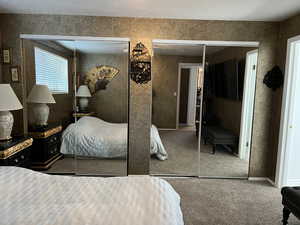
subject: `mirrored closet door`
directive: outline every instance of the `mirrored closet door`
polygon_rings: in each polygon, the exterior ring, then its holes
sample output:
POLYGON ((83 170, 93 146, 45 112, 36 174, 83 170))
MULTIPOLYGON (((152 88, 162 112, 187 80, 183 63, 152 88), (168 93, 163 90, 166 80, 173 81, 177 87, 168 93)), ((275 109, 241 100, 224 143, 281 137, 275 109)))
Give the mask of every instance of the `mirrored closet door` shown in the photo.
POLYGON ((152 84, 153 89, 152 94, 152 118, 151 139, 151 150, 150 173, 154 175, 183 176, 198 176, 199 172, 199 146, 200 142, 199 135, 199 126, 200 120, 203 73, 203 68, 204 46, 200 44, 191 44, 184 41, 179 41, 173 42, 154 40, 153 45, 154 53, 152 63, 152 73, 153 77, 152 84))
POLYGON ((60 139, 64 131, 73 121, 72 115, 73 109, 74 90, 73 86, 75 47, 73 40, 68 40, 68 48, 60 44, 59 40, 45 39, 40 39, 36 38, 32 39, 22 39, 22 58, 24 73, 25 91, 27 99, 24 109, 27 113, 27 122, 29 135, 33 137, 33 148, 31 154, 31 168, 33 169, 55 174, 75 174, 75 163, 74 150, 67 155, 61 154, 60 147, 61 143, 60 139))
MULTIPOLYGON (((127 175, 127 144, 128 96, 128 53, 129 43, 126 41, 95 41, 75 40, 76 54, 76 80, 75 84, 76 88, 76 109, 73 115, 76 122, 74 126, 67 130, 69 137, 75 141, 76 174, 83 175, 91 175, 122 176, 127 175)), ((74 146, 64 146, 66 151, 74 146)))
POLYGON ((91 38, 87 41, 82 37, 47 36, 46 40, 44 36, 34 35, 32 39, 29 34, 22 38, 22 58, 25 80, 27 103, 25 108, 27 112, 28 132, 34 139, 34 145, 32 153, 32 169, 39 170, 46 173, 57 174, 93 175, 106 176, 121 176, 127 174, 127 144, 128 82, 128 50, 129 44, 128 40, 109 40, 105 38, 91 38))
POLYGON ((258 60, 258 43, 228 42, 207 42, 205 46, 195 41, 183 41, 153 40, 153 46, 154 52, 152 70, 153 77, 152 126, 151 141, 158 144, 154 145, 157 149, 151 147, 150 173, 154 175, 185 176, 239 178, 248 178, 251 143, 256 75, 258 60), (161 140, 156 142, 155 138, 161 140))
POLYGON ((205 177, 247 178, 248 176, 251 145, 253 115, 255 87, 258 55, 258 47, 244 47, 241 42, 238 46, 207 46, 206 49, 203 104, 201 145, 200 148, 200 176, 205 177))

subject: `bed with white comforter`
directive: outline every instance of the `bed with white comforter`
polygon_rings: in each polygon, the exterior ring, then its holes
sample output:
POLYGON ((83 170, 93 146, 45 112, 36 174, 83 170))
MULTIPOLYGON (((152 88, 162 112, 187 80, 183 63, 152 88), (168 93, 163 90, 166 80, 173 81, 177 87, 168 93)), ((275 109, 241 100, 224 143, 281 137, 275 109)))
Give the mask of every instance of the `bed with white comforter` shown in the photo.
MULTIPOLYGON (((69 125, 63 133, 62 138, 61 153, 66 154, 75 154, 81 156, 86 156, 106 158, 121 158, 126 156, 127 152, 127 124, 123 124, 111 123, 107 122, 95 117, 86 116, 82 118, 75 123, 69 125)), ((163 145, 156 127, 152 124, 151 131, 151 146, 150 151, 151 155, 156 155, 157 158, 161 160, 167 160, 168 155, 163 145)))
POLYGON ((5 225, 103 225, 183 225, 183 218, 180 206, 180 198, 171 185, 162 179, 145 176, 119 177, 110 178, 88 177, 78 177, 51 175, 41 173, 22 168, 0 166, 0 224, 5 225))

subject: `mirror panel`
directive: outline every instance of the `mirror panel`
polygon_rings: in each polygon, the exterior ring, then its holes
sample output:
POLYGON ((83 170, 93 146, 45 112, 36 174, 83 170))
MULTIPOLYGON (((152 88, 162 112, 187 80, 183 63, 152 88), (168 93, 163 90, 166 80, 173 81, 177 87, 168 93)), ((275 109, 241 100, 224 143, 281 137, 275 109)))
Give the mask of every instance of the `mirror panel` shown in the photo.
POLYGON ((257 48, 220 46, 216 47, 209 46, 206 48, 204 89, 203 104, 201 153, 200 158, 200 176, 208 177, 247 178, 248 176, 252 128, 255 82, 257 63, 257 48), (241 121, 244 113, 244 124, 241 121), (246 92, 248 97, 244 98, 246 92))
POLYGON ((203 57, 203 45, 177 44, 169 44, 153 43, 154 54, 152 68, 153 79, 152 84, 153 89, 152 96, 152 129, 158 128, 158 136, 151 135, 151 143, 162 143, 160 150, 152 149, 155 145, 151 146, 150 174, 155 175, 186 176, 198 176, 199 164, 199 152, 198 145, 199 145, 197 124, 199 111, 199 102, 200 90, 199 81, 203 75, 202 65, 203 57), (166 152, 168 157, 161 158, 157 151, 166 152))
POLYGON ((76 96, 76 112, 75 116, 76 124, 72 131, 76 138, 76 155, 77 169, 76 174, 85 175, 94 175, 123 176, 127 175, 127 149, 128 91, 128 52, 129 42, 100 41, 75 41, 76 51, 76 73, 77 77, 76 84, 77 89, 76 96))
POLYGON ((22 39, 24 74, 26 78, 27 103, 25 107, 28 113, 29 134, 34 137, 34 143, 36 150, 32 151, 33 169, 40 170, 47 173, 110 176, 120 176, 127 175, 127 146, 128 94, 128 56, 129 43, 122 41, 108 41, 60 40, 55 38, 52 40, 22 39), (44 115, 44 105, 49 107, 49 117, 46 124, 41 123, 41 119, 44 115), (39 86, 39 83, 46 86, 39 86))
POLYGON ((60 152, 60 138, 63 130, 72 123, 72 118, 74 91, 72 84, 73 83, 74 67, 73 58, 74 60, 74 41, 68 41, 71 48, 66 48, 54 40, 38 40, 22 39, 23 55, 23 63, 24 73, 26 80, 26 86, 27 100, 26 104, 28 127, 29 134, 34 138, 33 150, 31 154, 32 162, 32 168, 49 173, 60 174, 58 173, 71 174, 75 173, 75 160, 73 152, 67 156, 63 156, 60 152))

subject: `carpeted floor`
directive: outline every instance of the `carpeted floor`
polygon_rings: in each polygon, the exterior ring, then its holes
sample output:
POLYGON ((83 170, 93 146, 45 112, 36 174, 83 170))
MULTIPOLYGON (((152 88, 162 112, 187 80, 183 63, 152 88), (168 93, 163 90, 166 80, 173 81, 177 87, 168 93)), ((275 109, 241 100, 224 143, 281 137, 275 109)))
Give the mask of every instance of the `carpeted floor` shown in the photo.
POLYGON ((150 163, 150 170, 151 174, 165 174, 188 175, 198 175, 202 176, 225 177, 248 177, 248 161, 242 160, 225 149, 219 146, 215 154, 211 154, 213 146, 201 144, 200 163, 197 149, 198 145, 198 140, 193 130, 185 129, 181 130, 159 131, 163 143, 169 155, 168 161, 160 161, 153 158, 150 163))
POLYGON ((44 172, 54 174, 60 173, 67 174, 90 175, 118 176, 127 176, 127 161, 124 159, 104 159, 88 158, 78 157, 77 160, 69 156, 62 159, 57 161, 51 168, 44 172))
MULTIPOLYGON (((167 180, 181 196, 181 206, 184 217, 185 225, 280 225, 282 217, 282 210, 280 190, 270 185, 266 182, 257 182, 244 180, 212 179, 184 178, 168 178, 167 180)), ((291 215, 289 221, 289 225, 299 225, 300 221, 291 215)))
MULTIPOLYGON (((169 160, 161 161, 154 157, 151 158, 150 165, 150 174, 155 175, 171 175, 194 176, 225 177, 248 177, 248 162, 240 159, 223 148, 219 147, 216 152, 216 154, 211 154, 212 149, 211 145, 201 145, 200 164, 197 148, 198 145, 194 130, 183 129, 185 130, 173 131, 160 131, 160 135, 163 143, 169 155, 169 160)), ((66 156, 65 158, 56 162, 47 172, 50 173, 75 173, 85 175, 104 175, 119 176, 126 175, 127 169, 127 164, 126 160, 116 159, 98 159, 78 157, 78 161, 66 156)))

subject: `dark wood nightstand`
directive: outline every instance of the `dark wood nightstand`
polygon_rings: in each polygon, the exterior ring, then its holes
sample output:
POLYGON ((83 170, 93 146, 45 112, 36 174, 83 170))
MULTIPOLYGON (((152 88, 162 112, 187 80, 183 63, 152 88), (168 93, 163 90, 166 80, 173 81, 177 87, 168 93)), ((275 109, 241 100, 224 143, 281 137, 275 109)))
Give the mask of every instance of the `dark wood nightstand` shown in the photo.
POLYGON ((95 112, 75 112, 72 114, 74 118, 78 118, 78 119, 85 116, 94 116, 95 114, 95 112))
POLYGON ((10 140, 6 141, 0 141, 0 166, 12 166, 25 167, 29 167, 30 165, 30 157, 33 140, 31 137, 21 136, 23 137, 15 137, 10 140))
POLYGON ((51 124, 46 127, 40 128, 31 128, 29 134, 33 137, 33 141, 31 157, 31 168, 38 170, 46 170, 50 168, 55 162, 63 156, 60 152, 61 139, 62 127, 63 126, 55 124, 51 124))

